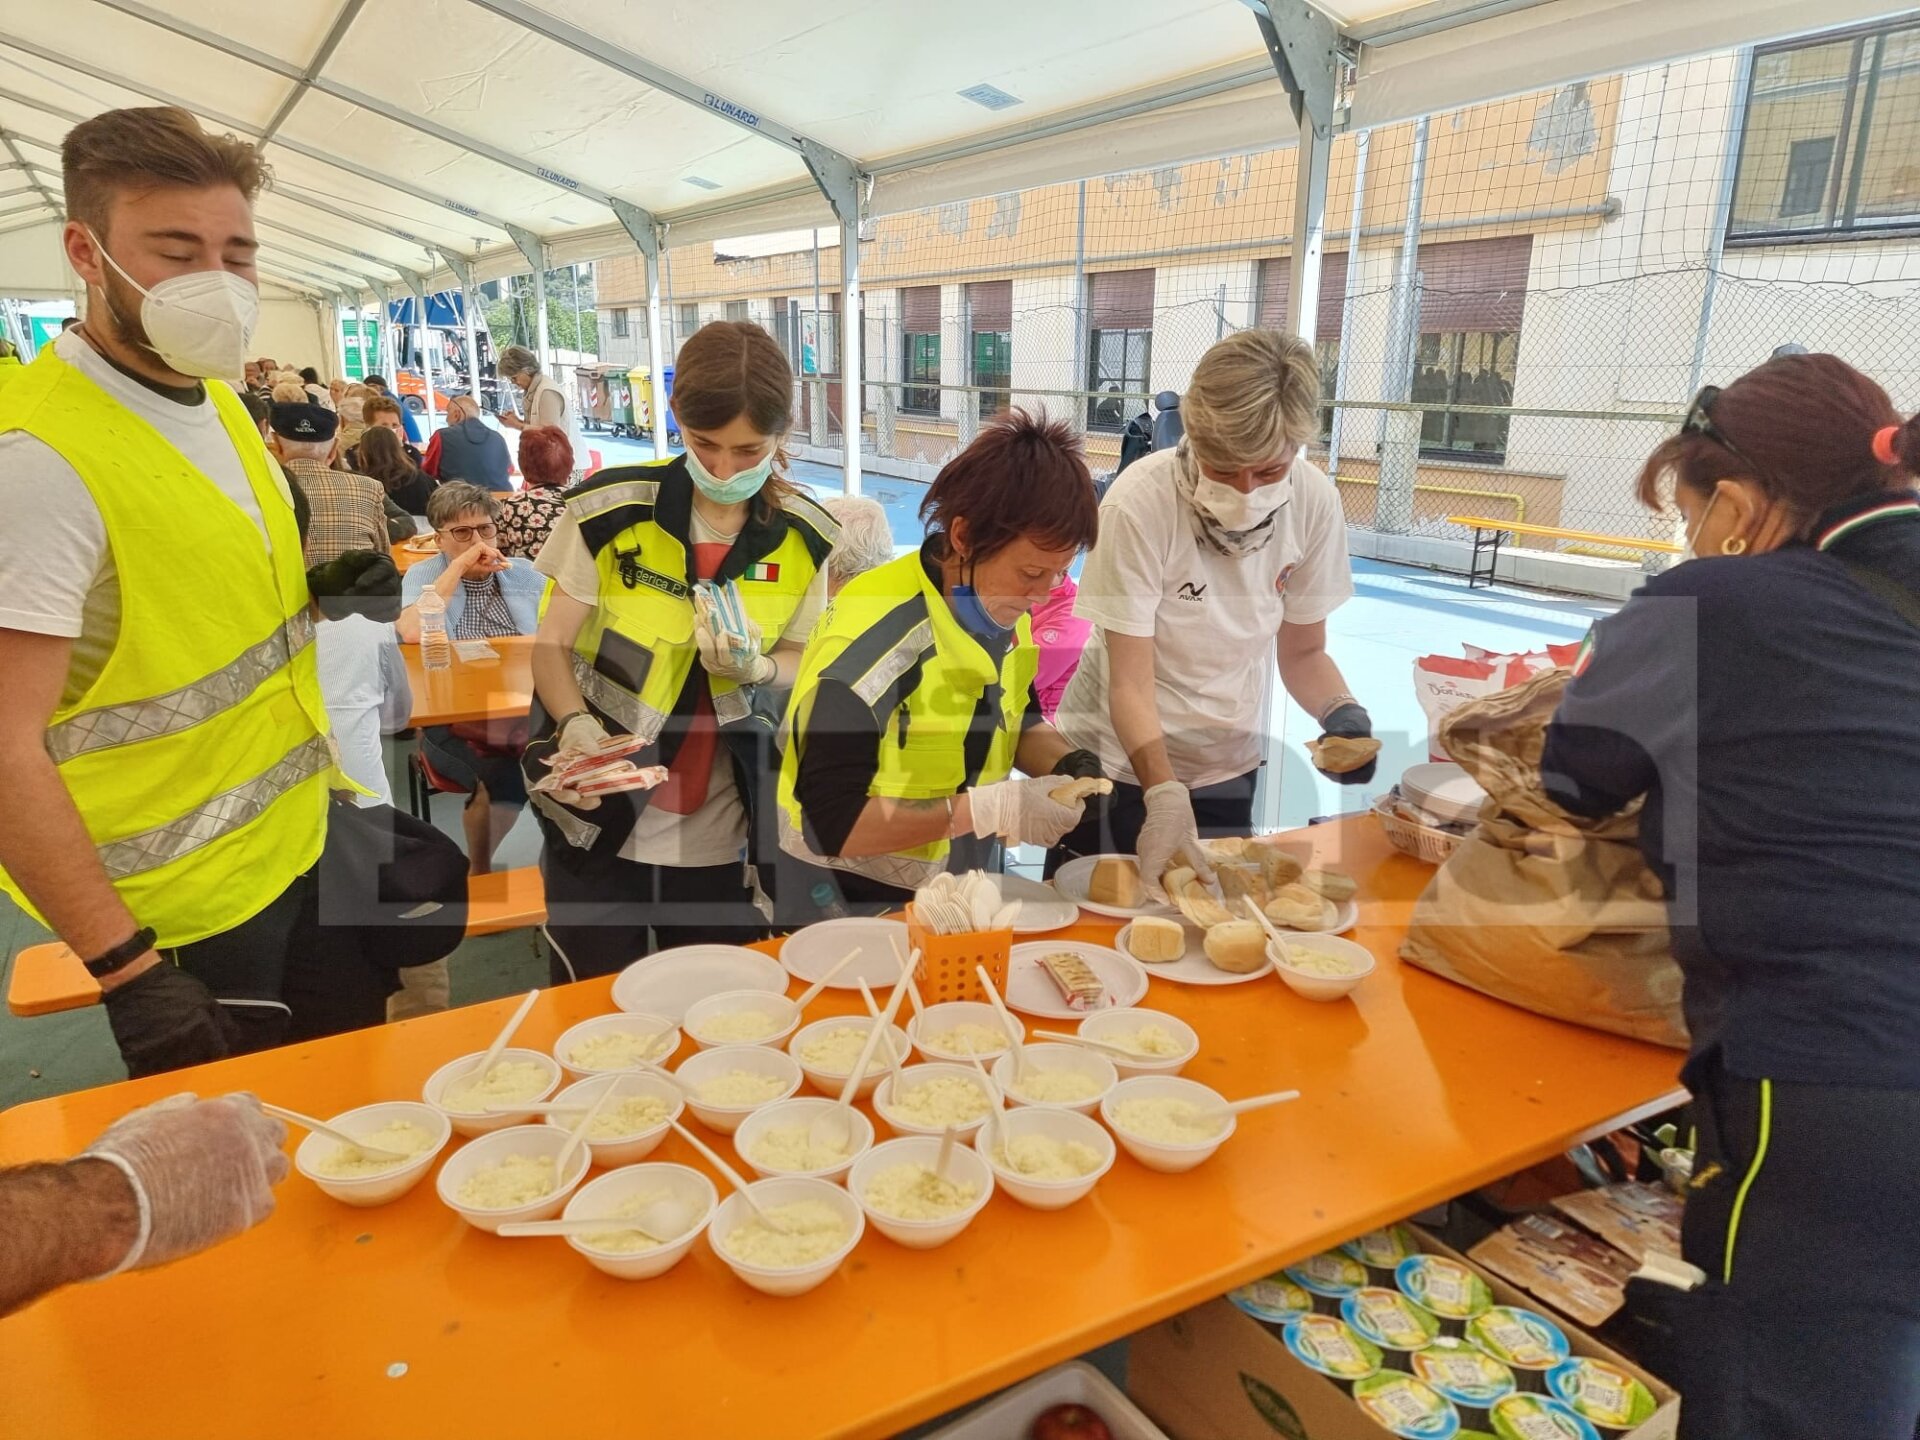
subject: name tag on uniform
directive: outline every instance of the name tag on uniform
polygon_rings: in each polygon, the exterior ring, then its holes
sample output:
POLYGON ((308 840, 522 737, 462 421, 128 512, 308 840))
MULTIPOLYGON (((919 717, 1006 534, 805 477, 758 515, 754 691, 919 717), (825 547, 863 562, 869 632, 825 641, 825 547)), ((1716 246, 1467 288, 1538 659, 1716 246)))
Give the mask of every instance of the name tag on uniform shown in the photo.
POLYGON ((623 584, 630 589, 643 585, 657 590, 677 599, 687 599, 690 595, 690 589, 684 582, 640 564, 636 552, 619 554, 619 572, 623 584))

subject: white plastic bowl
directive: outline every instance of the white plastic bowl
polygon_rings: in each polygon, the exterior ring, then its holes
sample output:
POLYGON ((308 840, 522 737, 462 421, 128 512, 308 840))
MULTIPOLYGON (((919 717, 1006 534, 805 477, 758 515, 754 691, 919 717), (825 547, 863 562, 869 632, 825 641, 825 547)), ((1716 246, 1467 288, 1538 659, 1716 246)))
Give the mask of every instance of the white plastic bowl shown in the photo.
POLYGON ((1046 1107, 1028 1107, 1006 1112, 984 1126, 974 1143, 975 1150, 991 1168, 999 1188, 1020 1203, 1038 1210, 1059 1210, 1085 1197, 1114 1164, 1118 1154, 1113 1137, 1097 1121, 1073 1111, 1046 1107), (1060 1181, 1027 1177, 998 1163, 992 1152, 1003 1134, 1010 1136, 1042 1135, 1062 1142, 1075 1141, 1089 1145, 1101 1158, 1099 1165, 1086 1175, 1060 1181))
POLYGON ((1177 1074, 1197 1056, 1200 1044, 1198 1034, 1186 1023, 1167 1013, 1149 1009, 1129 1007, 1098 1012, 1081 1021, 1075 1032, 1088 1039, 1112 1042, 1112 1036, 1136 1032, 1150 1025, 1160 1026, 1185 1047, 1179 1055, 1168 1057, 1139 1057, 1124 1060, 1112 1055, 1107 1056, 1121 1080, 1145 1074, 1177 1074))
POLYGON ((1331 934, 1304 933, 1287 935, 1286 941, 1289 950, 1309 950, 1337 957, 1355 966, 1353 973, 1339 976, 1320 976, 1300 970, 1282 960, 1270 941, 1267 952, 1280 978, 1296 993, 1310 1000, 1329 1001, 1345 997, 1376 969, 1377 962, 1371 951, 1356 943, 1331 934))
POLYGON ((1101 1116, 1121 1144, 1133 1158, 1152 1170, 1177 1174, 1204 1163, 1234 1134, 1238 1118, 1228 1114, 1226 1126, 1216 1138, 1179 1145, 1132 1134, 1114 1117, 1117 1106, 1126 1100, 1172 1098, 1203 1107, 1226 1105, 1225 1097, 1199 1082, 1172 1076, 1143 1076, 1120 1082, 1101 1103, 1101 1116))
MULTIPOLYGON (((927 1037, 951 1030, 961 1024, 979 1025, 1004 1032, 1005 1028, 993 1006, 983 1002, 960 1001, 941 1003, 929 1006, 911 1021, 906 1028, 915 1048, 928 1061, 958 1061, 965 1064, 968 1058, 967 1052, 948 1051, 926 1044, 927 1037)), ((1003 1044, 997 1048, 974 1053, 984 1066, 1011 1049, 1009 1044, 1003 1044)))
MULTIPOLYGON (((560 1092, 555 1101, 591 1105, 609 1086, 616 1087, 616 1098, 651 1095, 663 1100, 668 1106, 668 1120, 610 1140, 587 1140, 595 1164, 606 1169, 635 1164, 653 1153, 668 1132, 672 1121, 680 1117, 684 1107, 683 1092, 667 1078, 645 1072, 615 1072, 579 1081, 560 1092)), ((584 1117, 580 1114, 547 1114, 544 1123, 568 1132, 584 1117)))
MULTIPOLYGON (((813 1065, 802 1058, 805 1046, 837 1028, 850 1027, 860 1030, 863 1038, 874 1022, 871 1017, 847 1015, 811 1023, 797 1032, 788 1043, 785 1051, 799 1066, 808 1081, 821 1093, 837 1100, 850 1072, 850 1068, 836 1071, 813 1065)), ((880 1068, 872 1069, 863 1078, 856 1092, 856 1098, 866 1098, 872 1095, 881 1080, 888 1074, 885 1040, 873 1052, 880 1068)), ((912 1049, 910 1037, 900 1026, 890 1026, 890 1033, 904 1061, 912 1049)))
POLYGON ((1114 1062, 1102 1054, 1066 1043, 1041 1043, 1024 1046, 1028 1070, 1066 1070, 1089 1076, 1099 1087, 1092 1096, 1071 1102, 1029 1100, 1014 1088, 1015 1058, 1011 1052, 994 1063, 991 1076, 1013 1106, 1066 1109, 1091 1116, 1119 1078, 1114 1062))
MULTIPOLYGON (((946 1062, 931 1062, 903 1067, 899 1074, 902 1089, 910 1090, 917 1085, 943 1077, 959 1079, 985 1094, 989 1105, 988 1115, 1001 1099, 993 1082, 983 1085, 979 1074, 971 1065, 946 1062)), ((889 1075, 875 1090, 873 1098, 875 1112, 897 1135, 938 1137, 944 1128, 899 1117, 889 1108, 893 1094, 893 1078, 889 1075)), ((981 1118, 968 1124, 954 1127, 961 1141, 971 1140, 987 1117, 984 1113, 981 1118)))
MULTIPOLYGON (((433 1073, 423 1085, 423 1100, 447 1116, 455 1132, 468 1137, 479 1136, 524 1123, 530 1118, 530 1112, 519 1110, 497 1112, 451 1110, 440 1103, 440 1096, 449 1085, 465 1078, 484 1056, 484 1052, 473 1052, 448 1062, 433 1073)), ((535 1050, 513 1047, 502 1051, 500 1060, 533 1061, 548 1071, 549 1079, 540 1092, 527 1098, 529 1103, 538 1103, 548 1099, 562 1082, 562 1067, 550 1055, 535 1050)))
POLYGON ((407 1121, 434 1137, 429 1148, 402 1164, 375 1174, 359 1177, 339 1177, 322 1174, 315 1167, 340 1148, 335 1140, 310 1132, 295 1150, 294 1167, 328 1196, 351 1206, 366 1207, 381 1205, 403 1196, 418 1184, 447 1145, 453 1130, 446 1114, 423 1102, 393 1101, 358 1107, 331 1118, 327 1123, 349 1135, 364 1138, 396 1121, 407 1121))
POLYGON ((704 1049, 736 1044, 749 1044, 778 1049, 799 1027, 802 1012, 790 998, 761 991, 727 991, 701 999, 688 1008, 681 1027, 699 1048, 704 1049), (765 1036, 749 1041, 704 1038, 701 1033, 702 1024, 716 1016, 751 1011, 774 1018, 775 1028, 765 1036))
POLYGON ((652 1014, 616 1013, 591 1018, 568 1028, 554 1043, 552 1054, 571 1078, 576 1080, 611 1073, 639 1073, 647 1067, 640 1065, 596 1067, 577 1064, 569 1058, 573 1047, 583 1041, 609 1034, 645 1035, 664 1031, 649 1064, 666 1067, 680 1045, 681 1032, 668 1017, 652 1014))
POLYGON ((568 1137, 563 1131, 544 1125, 520 1125, 481 1136, 451 1155, 438 1173, 437 1188, 441 1201, 476 1228, 493 1234, 504 1223, 547 1219, 557 1214, 588 1171, 591 1160, 588 1147, 580 1145, 555 1189, 536 1201, 517 1206, 487 1208, 474 1206, 458 1198, 460 1187, 481 1168, 499 1163, 512 1154, 557 1158, 568 1137))
POLYGON ((876 1136, 872 1122, 862 1111, 850 1107, 847 1112, 852 1138, 851 1151, 844 1160, 826 1169, 795 1171, 777 1169, 753 1158, 752 1150, 758 1138, 771 1128, 792 1125, 809 1126, 819 1116, 834 1107, 836 1102, 818 1097, 796 1097, 762 1106, 741 1122, 734 1134, 734 1146, 739 1158, 761 1178, 811 1177, 844 1185, 847 1172, 858 1158, 872 1147, 876 1136))
POLYGON ((822 1259, 801 1266, 781 1268, 757 1266, 733 1257, 724 1247, 723 1240, 736 1227, 753 1214, 745 1199, 737 1193, 727 1197, 714 1214, 707 1230, 709 1246, 741 1281, 766 1294, 782 1297, 800 1295, 819 1286, 835 1271, 857 1245, 866 1228, 863 1209, 843 1187, 820 1179, 793 1177, 757 1181, 752 1187, 754 1199, 765 1208, 806 1200, 817 1200, 833 1208, 847 1222, 849 1233, 844 1243, 822 1259))
POLYGON ((945 1218, 916 1220, 897 1217, 875 1208, 866 1198, 866 1191, 876 1175, 893 1166, 912 1163, 932 1167, 937 1159, 942 1140, 927 1136, 913 1136, 885 1142, 864 1153, 853 1165, 847 1181, 848 1190, 859 1203, 869 1222, 886 1237, 910 1249, 930 1249, 948 1242, 965 1230, 991 1197, 994 1186, 993 1168, 972 1149, 957 1145, 950 1159, 948 1172, 950 1179, 977 1187, 978 1195, 964 1210, 945 1218))
MULTIPOLYGON (((582 1235, 566 1236, 567 1243, 601 1271, 621 1279, 649 1279, 666 1272, 684 1256, 707 1227, 719 1202, 714 1184, 702 1173, 679 1164, 656 1163, 630 1166, 612 1171, 579 1188, 565 1207, 564 1218, 592 1218, 611 1214, 632 1196, 660 1193, 686 1204, 693 1218, 687 1230, 672 1242, 636 1253, 616 1252, 593 1248, 582 1235)), ((620 1221, 610 1221, 610 1228, 617 1228, 620 1221)))
POLYGON ((699 1050, 682 1062, 675 1074, 687 1087, 686 1105, 703 1125, 722 1134, 733 1134, 746 1117, 757 1109, 791 1097, 801 1084, 801 1070, 792 1058, 780 1051, 757 1045, 735 1045, 699 1050), (716 1105, 696 1098, 699 1085, 738 1070, 774 1077, 781 1082, 783 1089, 766 1100, 744 1105, 716 1105))

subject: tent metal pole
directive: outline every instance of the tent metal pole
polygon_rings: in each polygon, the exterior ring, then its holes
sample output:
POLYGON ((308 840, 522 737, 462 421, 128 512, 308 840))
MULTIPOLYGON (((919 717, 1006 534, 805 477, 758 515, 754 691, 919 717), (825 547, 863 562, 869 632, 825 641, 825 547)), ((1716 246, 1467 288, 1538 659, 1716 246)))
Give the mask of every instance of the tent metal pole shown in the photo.
POLYGON ((656 222, 646 232, 635 232, 635 238, 641 249, 644 263, 647 300, 648 384, 648 411, 652 429, 653 452, 656 460, 669 459, 667 394, 665 376, 666 348, 663 330, 662 273, 665 230, 656 222))
MULTIPOLYGON (((419 337, 421 365, 426 391, 426 408, 423 434, 430 437, 438 408, 431 350, 432 330, 423 276, 410 271, 404 275, 418 308, 416 331, 419 337)), ((397 394, 397 375, 395 381, 397 394)))
POLYGON ((842 389, 843 489, 848 497, 861 494, 861 460, 863 388, 862 377, 863 336, 860 318, 860 222, 857 214, 843 218, 841 227, 842 271, 842 389))
MULTIPOLYGON (((1360 272, 1360 237, 1363 231, 1365 200, 1365 183, 1370 144, 1370 130, 1354 134, 1355 152, 1352 210, 1348 235, 1347 267, 1342 302, 1340 349, 1336 363, 1334 393, 1337 399, 1347 393, 1348 361, 1352 348, 1347 339, 1352 335, 1360 272)), ((1329 442, 1327 473, 1330 479, 1337 477, 1347 412, 1336 404, 1333 414, 1329 442)))

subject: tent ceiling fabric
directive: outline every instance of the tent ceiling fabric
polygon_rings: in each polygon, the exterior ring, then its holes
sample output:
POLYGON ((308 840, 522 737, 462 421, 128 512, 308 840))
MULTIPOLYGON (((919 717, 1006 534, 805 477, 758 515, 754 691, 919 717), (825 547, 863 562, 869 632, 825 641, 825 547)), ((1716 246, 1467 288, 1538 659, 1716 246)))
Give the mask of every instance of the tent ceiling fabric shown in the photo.
MULTIPOLYGON (((336 36, 348 0, 275 7, 244 0, 0 0, 0 128, 46 166, 74 115, 177 98, 210 125, 258 137, 279 120, 266 149, 277 180, 261 203, 263 254, 291 287, 369 293, 372 281, 403 290, 406 270, 450 284, 439 249, 471 257, 482 280, 526 269, 502 228, 508 222, 541 237, 556 265, 630 251, 632 241, 607 202, 617 197, 669 224, 672 244, 834 223, 799 153, 771 136, 785 127, 851 159, 873 179, 868 208, 881 214, 1047 183, 1274 147, 1297 139, 1289 107, 1267 59, 1250 0, 1105 0, 1049 5, 991 0, 944 8, 866 0, 364 0, 336 36), (651 65, 678 74, 704 103, 653 88, 626 71, 651 65), (984 83, 1020 101, 994 112, 958 93, 984 83), (331 36, 338 42, 305 88, 298 85, 331 36)), ((1364 39, 1351 123, 1377 124, 1650 62, 1877 16, 1902 7, 1869 0, 1323 0, 1327 16, 1364 39)), ((37 225, 0 218, 0 259, 48 255, 37 225)))

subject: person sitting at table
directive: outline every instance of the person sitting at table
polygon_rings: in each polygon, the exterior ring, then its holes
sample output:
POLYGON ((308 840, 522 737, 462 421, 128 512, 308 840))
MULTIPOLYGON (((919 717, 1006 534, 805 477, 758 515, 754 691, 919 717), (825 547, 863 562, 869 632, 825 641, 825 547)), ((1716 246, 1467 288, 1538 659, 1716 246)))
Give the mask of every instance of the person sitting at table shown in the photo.
MULTIPOLYGON (((428 517, 442 552, 411 567, 403 575, 403 610, 395 626, 402 643, 420 641, 419 600, 430 586, 444 602, 447 634, 454 641, 534 634, 548 581, 525 559, 503 557, 496 548, 498 503, 491 493, 461 481, 437 487, 428 503, 428 517)), ((493 852, 517 819, 528 797, 518 761, 527 735, 526 721, 517 717, 422 728, 421 751, 434 771, 470 794, 462 817, 473 874, 489 873, 493 852)))
POLYGON ((536 743, 527 753, 530 772, 547 756, 626 732, 649 742, 634 763, 666 765, 668 781, 654 791, 615 793, 588 810, 543 793, 534 797, 546 842, 542 859, 556 980, 611 973, 654 949, 701 941, 746 942, 766 933, 746 878, 750 825, 771 809, 772 729, 763 709, 771 689, 792 682, 803 641, 825 604, 825 566, 836 532, 831 518, 788 479, 782 443, 792 419, 792 377, 783 351, 765 330, 747 322, 714 322, 687 340, 678 357, 672 406, 687 452, 668 460, 607 469, 567 493, 565 514, 542 550, 537 564, 557 585, 535 647, 536 743), (732 640, 692 591, 698 581, 736 581, 746 630, 732 640))
POLYGON ((504 555, 536 559, 565 508, 565 489, 573 477, 574 449, 565 432, 557 427, 541 426, 523 430, 520 442, 520 460, 524 484, 523 489, 500 496, 500 534, 498 547, 504 555))
POLYGON ((1097 534, 1097 505, 1081 446, 1065 422, 1014 410, 996 420, 940 471, 920 507, 928 536, 919 550, 869 571, 843 588, 807 643, 788 713, 789 734, 779 781, 781 849, 820 877, 805 889, 865 910, 894 908, 941 870, 977 868, 994 843, 1052 845, 1082 820, 1083 802, 1052 799, 1062 777, 1099 778, 1098 759, 1070 744, 1042 719, 1033 685, 1039 661, 1027 618, 1097 534))
POLYGON ((379 482, 388 498, 408 515, 423 516, 428 514, 430 498, 437 483, 421 471, 410 460, 398 435, 382 426, 374 425, 367 428, 353 454, 352 463, 358 472, 379 482))
POLYGON ((1706 1273, 1701 1289, 1631 1288, 1671 1350, 1648 1363, 1685 1393, 1680 1433, 1689 1440, 1909 1440, 1920 1405, 1920 1217, 1912 1186, 1920 1164, 1920 979, 1913 938, 1920 930, 1920 501, 1920 419, 1902 423, 1881 386, 1831 354, 1787 354, 1695 397, 1680 432, 1656 447, 1640 474, 1640 498, 1658 511, 1669 483, 1686 526, 1686 562, 1650 579, 1619 612, 1594 624, 1545 738, 1540 770, 1548 793, 1573 813, 1599 818, 1640 803, 1639 844, 1665 887, 1691 1045, 1681 1077, 1692 1094, 1699 1132, 1682 1227, 1683 1256, 1706 1273))
POLYGON ((421 461, 422 471, 440 480, 464 480, 502 494, 514 491, 510 476, 512 462, 505 439, 485 422, 479 401, 471 395, 459 395, 448 401, 447 424, 432 434, 421 461))
POLYGON ((330 466, 337 452, 337 415, 312 403, 276 403, 269 410, 269 447, 291 483, 297 485, 307 502, 310 519, 303 533, 305 560, 310 567, 354 550, 384 552, 390 543, 381 487, 374 479, 330 466))
POLYGON ((276 1207, 273 1189, 290 1174, 285 1123, 266 1115, 254 1095, 234 1094, 203 1100, 185 1092, 129 1112, 74 1158, 0 1168, 0 1318, 63 1286, 167 1264, 231 1239, 270 1217, 276 1207))
POLYGON ((841 528, 828 560, 828 595, 831 600, 848 581, 892 560, 894 556, 894 540, 884 506, 870 497, 837 495, 826 498, 821 504, 841 528))
MULTIPOLYGON (((384 428, 392 432, 399 441, 408 463, 417 471, 422 465, 422 453, 411 441, 402 426, 402 418, 406 412, 400 402, 388 396, 376 393, 368 396, 362 403, 362 414, 368 430, 384 428)), ((360 451, 357 445, 343 453, 350 468, 361 469, 360 451)))

